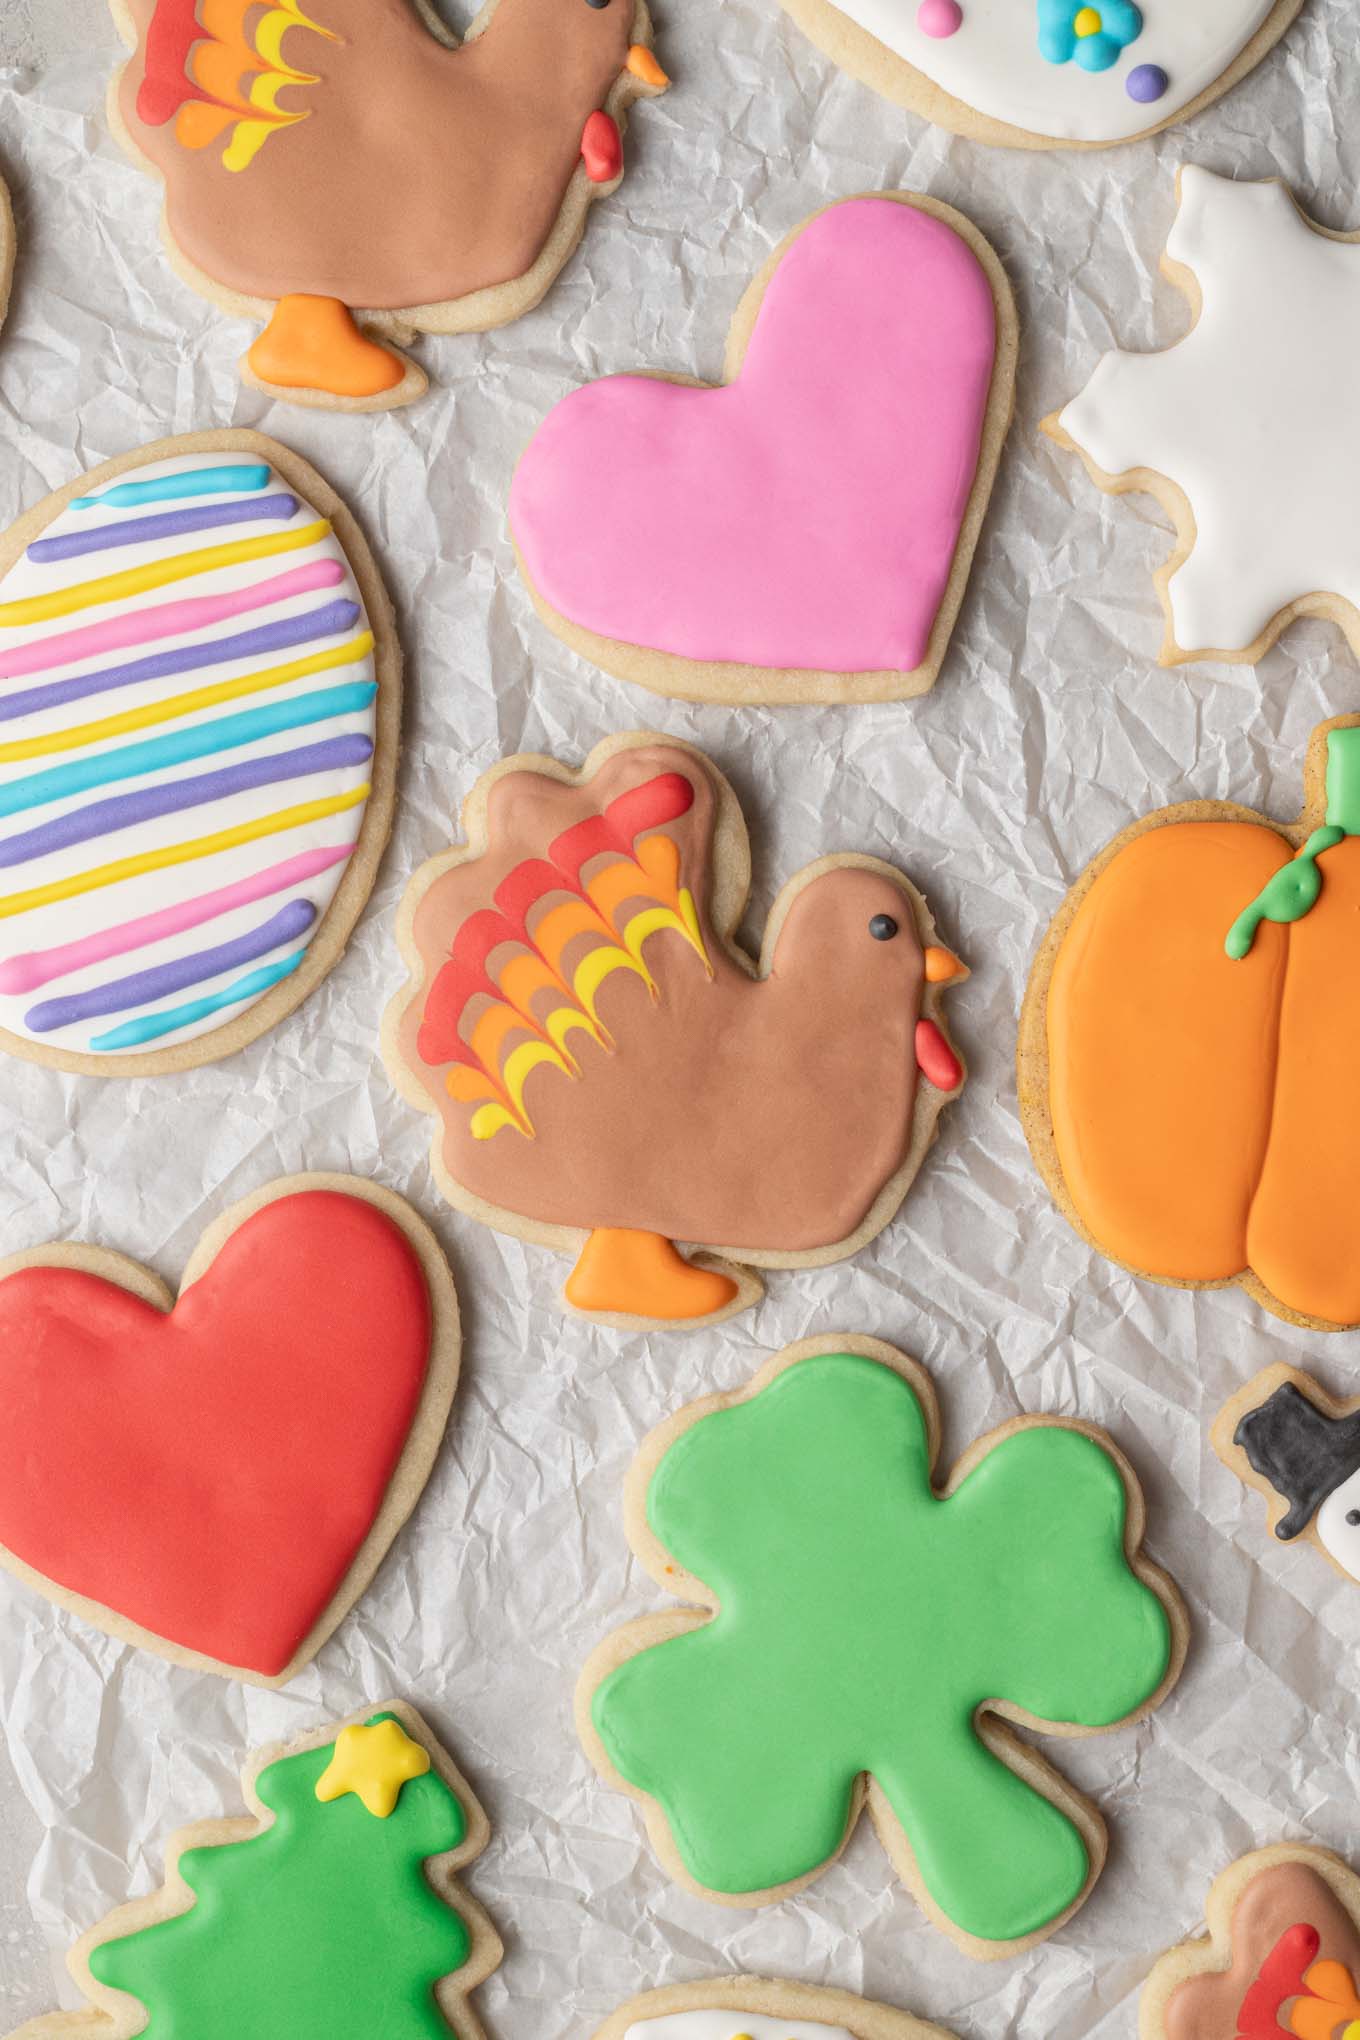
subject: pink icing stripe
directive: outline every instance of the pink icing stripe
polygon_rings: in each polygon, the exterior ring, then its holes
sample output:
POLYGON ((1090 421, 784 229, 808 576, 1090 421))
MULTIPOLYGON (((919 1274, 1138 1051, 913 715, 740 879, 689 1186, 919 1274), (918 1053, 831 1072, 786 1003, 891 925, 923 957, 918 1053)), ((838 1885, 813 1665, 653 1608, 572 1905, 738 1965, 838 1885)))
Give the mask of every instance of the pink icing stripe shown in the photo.
POLYGON ((809 224, 784 255, 767 288, 738 380, 713 391, 632 375, 611 377, 573 392, 548 415, 520 462, 511 491, 511 525, 532 582, 553 610, 596 635, 697 660, 838 672, 914 670, 923 660, 952 565, 976 469, 995 356, 995 306, 988 278, 967 243, 945 223, 904 203, 874 198, 837 204, 809 224))
POLYGON ((0 653, 0 677, 15 678, 124 647, 198 630, 252 610, 343 581, 347 570, 340 559, 320 559, 225 594, 191 598, 115 614, 99 622, 32 641, 0 653))
POLYGON ((351 855, 354 843, 322 847, 296 855, 260 873, 208 893, 50 949, 22 954, 0 963, 0 995, 22 995, 71 972, 174 935, 311 878, 351 855))

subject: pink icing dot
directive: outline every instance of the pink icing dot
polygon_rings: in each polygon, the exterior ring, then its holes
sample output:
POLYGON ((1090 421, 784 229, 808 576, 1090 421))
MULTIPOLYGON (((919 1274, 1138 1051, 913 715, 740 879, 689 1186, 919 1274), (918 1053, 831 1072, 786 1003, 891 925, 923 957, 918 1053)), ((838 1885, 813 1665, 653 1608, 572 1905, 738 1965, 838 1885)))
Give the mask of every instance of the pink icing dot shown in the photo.
POLYGON ((962 25, 963 15, 959 0, 920 0, 917 16, 917 26, 923 34, 940 39, 946 38, 956 33, 962 25))

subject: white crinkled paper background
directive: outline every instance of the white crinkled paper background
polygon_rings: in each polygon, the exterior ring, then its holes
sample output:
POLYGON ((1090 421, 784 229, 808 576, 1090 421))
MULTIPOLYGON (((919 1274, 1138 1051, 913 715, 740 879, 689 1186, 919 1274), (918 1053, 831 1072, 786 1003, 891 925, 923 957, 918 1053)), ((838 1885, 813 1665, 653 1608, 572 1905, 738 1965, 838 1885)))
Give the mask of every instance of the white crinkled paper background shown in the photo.
POLYGON ((973 2040, 1132 2040, 1137 1990, 1156 1952, 1197 1926, 1211 1875, 1250 1846, 1304 1834, 1344 1851, 1360 1843, 1353 1693, 1360 1596, 1309 1548, 1274 1545, 1261 1506, 1212 1456, 1207 1426, 1229 1391, 1276 1358, 1315 1367, 1334 1392, 1355 1390, 1357 1336, 1311 1337, 1267 1319, 1237 1291, 1192 1295, 1142 1285, 1086 1250, 1054 1210, 1031 1164, 1014 1109, 1013 1038, 1030 957, 1071 880, 1116 831, 1154 805, 1224 795, 1293 817, 1308 734, 1321 717, 1360 706, 1355 660, 1332 629, 1296 625, 1259 668, 1156 669, 1161 620, 1150 578, 1168 543, 1150 503, 1106 500, 1036 429, 1111 343, 1166 344, 1186 328, 1185 301, 1155 276, 1182 159, 1248 177, 1280 172, 1327 225, 1360 223, 1359 33, 1351 0, 1309 0, 1280 50, 1226 101, 1154 142, 1092 154, 988 152, 896 111, 830 68, 768 0, 658 0, 658 47, 675 89, 634 116, 623 191, 593 212, 584 248, 535 315, 491 336, 422 342, 433 393, 409 411, 353 420, 271 405, 238 385, 234 364, 250 335, 173 280, 156 241, 157 191, 112 145, 101 106, 119 47, 101 0, 4 0, 0 10, 0 165, 15 189, 22 237, 14 302, 0 345, 0 522, 94 463, 166 433, 256 425, 314 460, 363 520, 399 610, 409 684, 398 826, 371 903, 341 966, 287 1024, 234 1060, 160 1082, 77 1079, 15 1061, 0 1067, 0 1252, 76 1237, 134 1254, 174 1283, 200 1232, 227 1204, 289 1171, 347 1168, 403 1191, 433 1222, 451 1256, 465 1313, 465 1369, 445 1448, 423 1502, 362 1604, 288 1693, 248 1692, 119 1646, 0 1579, 0 2031, 75 1995, 61 1965, 66 1945, 119 1899, 158 1882, 163 1837, 178 1823, 236 1809, 240 1753, 396 1691, 426 1709, 488 1805, 495 1839, 467 1880, 506 1936, 507 1961, 477 2000, 494 2040, 577 2040, 635 1990, 733 1967, 836 1983, 905 2005, 973 2040), (864 1827, 836 1867, 794 1901, 757 1914, 712 1907, 660 1874, 631 1803, 598 1783, 571 1731, 575 1673, 601 1634, 660 1599, 625 1550, 620 1484, 641 1435, 685 1400, 741 1382, 788 1340, 841 1329, 888 1337, 927 1362, 944 1398, 947 1455, 1017 1411, 1075 1413, 1109 1426, 1146 1482, 1152 1548, 1190 1600, 1194 1645, 1180 1688, 1148 1724, 1055 1750, 1112 1822, 1111 1860, 1093 1899, 1057 1939, 1018 1961, 975 1966, 926 1924, 864 1827), (426 1167, 427 1123, 397 1099, 376 1057, 377 1018, 400 976, 390 925, 405 877, 449 838, 451 817, 478 772, 517 748, 577 757, 609 731, 647 725, 701 743, 736 783, 755 837, 754 929, 782 880, 823 851, 863 849, 902 863, 975 973, 949 1007, 972 1077, 899 1220, 853 1263, 774 1277, 759 1310, 712 1333, 626 1337, 566 1319, 556 1305, 565 1265, 443 1210, 426 1167), (549 405, 585 378, 635 366, 716 375, 732 308, 772 245, 818 205, 867 188, 922 189, 969 212, 1007 262, 1024 323, 1017 417, 950 657, 935 692, 918 705, 743 713, 666 704, 595 673, 540 627, 514 571, 503 508, 515 455, 549 405))

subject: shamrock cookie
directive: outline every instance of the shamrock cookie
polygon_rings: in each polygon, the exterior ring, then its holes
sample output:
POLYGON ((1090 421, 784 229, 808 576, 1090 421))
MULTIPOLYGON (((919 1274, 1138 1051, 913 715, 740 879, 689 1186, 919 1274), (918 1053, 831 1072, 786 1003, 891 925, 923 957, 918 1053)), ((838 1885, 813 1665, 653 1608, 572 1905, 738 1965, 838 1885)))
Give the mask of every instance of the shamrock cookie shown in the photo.
POLYGON ((253 1757, 242 1776, 248 1816, 198 1822, 170 1838, 164 1887, 117 1909, 76 1943, 68 1967, 90 2005, 81 2011, 52 2013, 26 2024, 10 2040, 132 2040, 139 2032, 191 2034, 198 2040, 287 2035, 289 2040, 482 2040, 468 1994, 499 1965, 503 1947, 487 1916, 457 1881, 456 1873, 481 1853, 490 1837, 486 1816, 445 1751, 415 1710, 396 1701, 253 1757))
POLYGON ((983 142, 1019 147, 1097 147, 1148 136, 1199 111, 1244 78, 1274 45, 1298 12, 1302 0, 1093 0, 832 0, 782 0, 788 13, 827 56, 868 86, 932 121, 983 142))
POLYGON ((1094 481, 1109 492, 1146 491, 1154 495, 1176 525, 1177 547, 1156 578, 1167 620, 1162 665, 1204 657, 1256 663, 1295 616, 1331 618, 1360 652, 1360 539, 1356 538, 1351 477, 1360 455, 1360 422, 1335 393, 1349 382, 1360 333, 1360 234, 1337 235, 1308 220, 1280 182, 1238 183, 1190 165, 1178 177, 1179 210, 1161 267, 1189 299, 1196 317, 1187 335, 1160 354, 1108 353, 1081 394, 1044 425, 1053 438, 1079 453, 1094 481))
POLYGON ((539 302, 579 242, 592 198, 617 188, 623 173, 621 133, 631 103, 665 88, 644 0, 486 0, 461 47, 422 0, 217 0, 111 0, 115 18, 135 53, 112 83, 110 125, 133 157, 165 180, 165 233, 176 270, 194 289, 233 315, 269 320, 240 367, 244 381, 288 402, 349 410, 376 410, 410 402, 426 389, 426 375, 398 351, 418 333, 482 331, 521 316, 539 302))
POLYGON ((364 1590, 419 1497, 439 1448, 459 1369, 459 1316, 451 1275, 436 1239, 402 1199, 350 1176, 283 1178, 230 1210, 199 1240, 176 1297, 149 1271, 111 1251, 59 1243, 0 1261, 0 1397, 9 1415, 0 1433, 0 1562, 26 1584, 106 1631, 176 1661, 269 1686, 286 1683, 313 1656, 364 1590))
POLYGON ((397 930, 410 979, 385 1016, 382 1052, 397 1088, 436 1121, 431 1166, 448 1200, 485 1224, 577 1257, 564 1294, 571 1307, 617 1324, 711 1320, 747 1306, 761 1292, 757 1278, 722 1266, 819 1266, 857 1251, 893 1218, 934 1137, 939 1112, 965 1075, 939 1023, 941 991, 966 973, 939 945, 925 901, 895 867, 856 855, 827 856, 789 881, 771 911, 759 965, 734 940, 749 890, 749 847, 736 795, 716 768, 690 746, 637 732, 600 744, 578 772, 539 755, 508 758, 479 780, 463 810, 467 843, 433 858, 410 881, 397 930), (697 1263, 680 1257, 676 1240, 708 1248, 697 1263))
POLYGON ((617 2010, 594 2035, 594 2040, 952 2040, 941 2028, 851 1992, 745 1976, 727 1976, 701 1982, 669 1986, 639 1995, 617 2010))
POLYGON ((1360 1396, 1342 1404, 1329 1397, 1309 1374, 1280 1362, 1260 1373, 1221 1409, 1210 1434, 1219 1456, 1241 1479, 1266 1497, 1274 1536, 1284 1543, 1307 1534, 1347 1579, 1360 1579, 1360 1396))
POLYGON ((1360 1325, 1360 1278, 1352 1173, 1360 1130, 1360 1071, 1353 1048, 1360 1023, 1360 957, 1353 934, 1360 901, 1360 720, 1352 715, 1319 726, 1308 752, 1304 814, 1292 827, 1227 802, 1196 801, 1155 813, 1126 830, 1088 867, 1059 911, 1035 962, 1020 1023, 1020 1110, 1036 1163, 1064 1213, 1089 1242, 1139 1276, 1192 1288, 1236 1283, 1280 1317, 1321 1330, 1360 1325))
POLYGON ((655 1581, 696 1606, 632 1623, 602 1644, 584 1669, 577 1698, 580 1735, 602 1776, 643 1803, 653 1843, 670 1873, 721 1903, 764 1904, 806 1885, 845 1845, 865 1804, 895 1868, 935 1922, 967 1952, 986 1959, 1015 1952, 1055 1931, 1089 1895, 1105 1859, 1102 1819, 1008 1724, 1070 1736, 1138 1720, 1166 1695, 1181 1670, 1188 1624, 1175 1586, 1142 1555, 1144 1504, 1133 1472, 1102 1432, 1071 1422, 1017 1417, 971 1447, 941 1489, 932 1485, 941 1428, 930 1380, 914 1362, 875 1340, 821 1340, 793 1346, 766 1365, 747 1388, 694 1404, 649 1436, 629 1477, 629 1540, 655 1581))
POLYGON ((1017 345, 1015 306, 1000 262, 975 228, 954 210, 910 193, 843 200, 813 216, 780 245, 746 294, 731 327, 723 386, 626 373, 576 390, 547 417, 518 465, 509 510, 518 558, 541 615, 565 641, 605 670, 671 696, 729 702, 840 701, 913 697, 933 686, 957 615, 1012 409, 1017 345), (603 486, 626 547, 602 545, 597 508, 603 486))
POLYGON ((1339 1858, 1319 1848, 1280 1844, 1246 1855, 1215 1880, 1206 1907, 1210 1938, 1186 1943, 1161 1957, 1144 1989, 1140 2014, 1140 2040, 1308 2040, 1342 2040, 1360 2020, 1360 1880, 1339 1858))
POLYGON ((36 505, 0 542, 0 1048, 64 1069, 93 1074, 150 1075, 218 1060, 266 1032, 301 1002, 336 962, 367 899, 390 826, 400 717, 400 661, 388 599, 355 520, 307 462, 255 432, 226 430, 164 440, 104 465, 36 505))

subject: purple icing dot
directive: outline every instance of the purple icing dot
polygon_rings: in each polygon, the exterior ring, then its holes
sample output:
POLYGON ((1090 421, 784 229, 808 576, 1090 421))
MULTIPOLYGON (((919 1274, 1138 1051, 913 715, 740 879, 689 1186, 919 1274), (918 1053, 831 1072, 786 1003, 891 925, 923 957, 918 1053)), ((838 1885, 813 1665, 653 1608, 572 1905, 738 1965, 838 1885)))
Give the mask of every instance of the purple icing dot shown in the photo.
POLYGON ((1167 73, 1159 66, 1150 64, 1137 65, 1129 74, 1126 83, 1127 95, 1137 103, 1151 103, 1161 98, 1168 89, 1169 81, 1167 73))

